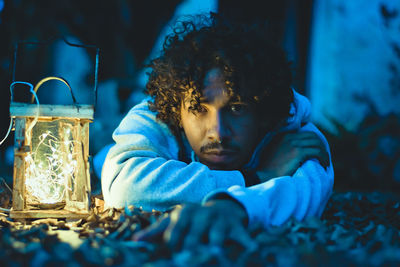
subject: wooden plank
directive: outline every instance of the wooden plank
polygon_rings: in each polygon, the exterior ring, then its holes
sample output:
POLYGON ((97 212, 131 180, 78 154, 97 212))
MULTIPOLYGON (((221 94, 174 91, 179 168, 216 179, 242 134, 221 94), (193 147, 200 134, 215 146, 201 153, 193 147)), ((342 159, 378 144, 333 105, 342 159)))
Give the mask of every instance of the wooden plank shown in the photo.
POLYGON ((73 135, 75 140, 80 142, 74 148, 74 152, 76 155, 76 159, 78 163, 74 181, 72 180, 74 189, 72 193, 66 200, 66 205, 65 209, 70 210, 79 210, 79 209, 88 211, 90 204, 90 180, 88 166, 88 145, 89 125, 88 121, 82 122, 76 119, 73 131, 73 135))
POLYGON ((25 132, 27 119, 25 118, 17 118, 16 117, 14 127, 15 125, 14 144, 14 148, 18 150, 21 150, 25 145, 25 132))
POLYGON ((63 210, 34 210, 16 211, 12 209, 10 212, 10 217, 14 219, 19 219, 19 218, 23 219, 30 218, 34 219, 39 218, 60 218, 75 219, 86 218, 89 214, 89 212, 74 212, 63 210))
MULTIPOLYGON (((93 105, 57 105, 39 104, 39 116, 48 117, 74 118, 88 119, 93 120, 94 113, 94 109, 93 105)), ((13 117, 32 117, 36 116, 38 107, 36 104, 30 104, 14 102, 11 102, 10 107, 10 115, 13 117)))
POLYGON ((68 205, 65 206, 65 210, 71 211, 74 212, 86 212, 88 211, 86 203, 86 201, 68 201, 68 205))
POLYGON ((85 178, 84 184, 85 186, 83 190, 84 197, 86 201, 87 210, 89 210, 90 206, 91 183, 90 180, 90 173, 89 152, 89 123, 86 121, 81 121, 82 140, 83 148, 82 146, 85 166, 85 173, 84 180, 85 178))
POLYGON ((24 196, 25 192, 25 157, 27 153, 25 135, 26 118, 19 118, 15 120, 14 151, 14 156, 13 179, 13 201, 12 206, 14 210, 23 210, 25 206, 25 200, 24 196))
POLYGON ((15 156, 14 159, 14 174, 13 183, 12 206, 14 210, 19 211, 23 210, 25 205, 25 200, 24 196, 25 190, 25 183, 24 185, 25 180, 24 173, 25 169, 25 165, 24 156, 15 156))

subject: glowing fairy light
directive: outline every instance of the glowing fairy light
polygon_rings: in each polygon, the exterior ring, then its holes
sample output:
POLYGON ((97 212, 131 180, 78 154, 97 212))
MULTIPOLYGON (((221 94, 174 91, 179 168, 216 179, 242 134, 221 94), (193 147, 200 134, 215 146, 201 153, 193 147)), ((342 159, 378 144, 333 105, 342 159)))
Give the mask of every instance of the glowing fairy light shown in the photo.
POLYGON ((69 128, 66 128, 63 140, 59 140, 48 131, 40 135, 38 139, 39 141, 35 149, 25 157, 25 161, 28 167, 26 173, 25 185, 32 202, 47 203, 55 203, 63 201, 67 190, 71 190, 68 185, 68 181, 74 181, 74 175, 78 165, 74 151, 74 141, 70 139, 71 132, 69 128))

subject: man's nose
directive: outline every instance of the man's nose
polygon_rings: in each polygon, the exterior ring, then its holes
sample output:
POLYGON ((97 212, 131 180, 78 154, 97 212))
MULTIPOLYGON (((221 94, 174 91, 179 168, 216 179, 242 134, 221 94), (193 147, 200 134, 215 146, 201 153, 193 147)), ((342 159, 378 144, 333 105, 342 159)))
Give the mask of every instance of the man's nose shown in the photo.
POLYGON ((230 139, 232 134, 228 121, 223 115, 221 111, 217 111, 209 117, 209 126, 210 126, 208 130, 207 136, 209 140, 214 140, 218 142, 219 142, 226 139, 230 139))

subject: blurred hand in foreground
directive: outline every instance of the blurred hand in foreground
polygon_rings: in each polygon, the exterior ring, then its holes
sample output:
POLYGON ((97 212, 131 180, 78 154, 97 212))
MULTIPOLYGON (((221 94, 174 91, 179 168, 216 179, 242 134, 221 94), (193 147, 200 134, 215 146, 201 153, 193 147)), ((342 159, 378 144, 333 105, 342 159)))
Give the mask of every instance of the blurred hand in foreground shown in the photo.
POLYGON ((203 205, 198 205, 190 204, 179 206, 172 211, 170 215, 155 223, 149 227, 135 234, 132 239, 135 241, 155 241, 163 239, 172 250, 178 250, 184 248, 192 248, 200 243, 221 246, 227 241, 236 241, 247 248, 251 248, 256 246, 254 242, 249 235, 246 228, 248 218, 245 209, 239 204, 232 200, 212 200, 203 205))

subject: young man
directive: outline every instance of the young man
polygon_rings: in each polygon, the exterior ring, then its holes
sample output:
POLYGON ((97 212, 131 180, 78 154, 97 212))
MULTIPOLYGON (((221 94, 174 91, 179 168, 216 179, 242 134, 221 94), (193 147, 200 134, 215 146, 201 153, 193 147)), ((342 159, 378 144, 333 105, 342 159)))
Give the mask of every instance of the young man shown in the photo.
POLYGON ((291 77, 289 64, 282 49, 273 42, 264 27, 235 25, 212 15, 205 23, 184 22, 175 29, 175 34, 167 38, 162 55, 150 63, 152 69, 146 91, 150 97, 131 109, 112 136, 116 143, 108 153, 102 172, 102 188, 106 205, 112 207, 131 205, 139 206, 146 210, 166 210, 175 205, 197 203, 202 205, 187 205, 173 213, 165 236, 173 245, 182 242, 190 245, 206 234, 208 242, 220 243, 228 236, 236 235, 248 223, 261 223, 267 227, 271 225, 280 225, 292 217, 300 220, 310 216, 320 216, 331 193, 333 185, 333 174, 328 145, 324 137, 309 120, 309 101, 290 88, 291 77))

